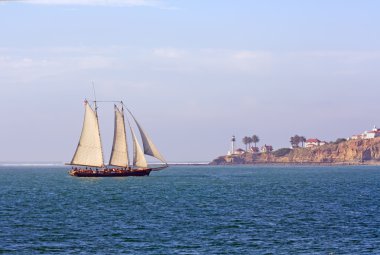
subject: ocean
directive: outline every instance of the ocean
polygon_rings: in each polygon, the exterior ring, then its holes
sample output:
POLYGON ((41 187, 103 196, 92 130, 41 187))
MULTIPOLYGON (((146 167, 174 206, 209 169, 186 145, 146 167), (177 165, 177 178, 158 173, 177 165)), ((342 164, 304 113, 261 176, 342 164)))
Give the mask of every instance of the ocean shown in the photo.
POLYGON ((290 166, 286 167, 267 166, 174 166, 160 172, 152 172, 150 177, 104 178, 80 178, 68 176, 65 166, 25 166, 0 166, 0 253, 5 254, 380 254, 380 167, 373 166, 307 167, 290 166))

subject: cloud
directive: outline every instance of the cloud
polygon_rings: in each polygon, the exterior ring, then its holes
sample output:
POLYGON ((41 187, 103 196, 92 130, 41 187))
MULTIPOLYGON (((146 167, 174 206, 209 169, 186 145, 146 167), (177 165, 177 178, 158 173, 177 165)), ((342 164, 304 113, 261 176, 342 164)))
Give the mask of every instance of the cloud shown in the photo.
POLYGON ((172 48, 157 48, 159 49, 154 49, 153 52, 154 55, 161 58, 180 58, 185 56, 186 55, 186 51, 178 49, 172 48))
POLYGON ((67 47, 33 48, 24 49, 18 48, 0 48, 0 78, 3 82, 7 80, 18 81, 28 81, 50 76, 71 75, 82 72, 95 71, 104 71, 104 74, 113 72, 121 75, 126 72, 138 73, 143 71, 158 75, 165 75, 169 73, 181 75, 197 75, 209 73, 211 77, 221 74, 251 76, 266 76, 270 75, 292 77, 322 77, 333 76, 346 77, 350 75, 374 75, 380 64, 380 52, 369 52, 365 51, 359 52, 321 52, 317 51, 311 52, 286 52, 280 53, 264 51, 219 49, 190 49, 166 47, 150 49, 136 48, 125 46, 111 46, 107 47, 67 47))
POLYGON ((104 69, 112 67, 114 62, 112 58, 110 58, 102 56, 90 56, 86 57, 82 57, 78 59, 78 67, 83 70, 90 69, 104 69))
POLYGON ((380 63, 380 52, 375 50, 376 51, 325 51, 301 51, 277 53, 276 60, 278 67, 283 66, 282 70, 288 73, 294 73, 298 72, 303 75, 325 76, 328 75, 338 76, 359 75, 374 74, 380 63))
POLYGON ((153 64, 156 70, 167 71, 198 72, 223 72, 242 73, 240 72, 249 73, 267 73, 271 65, 272 60, 272 56, 271 52, 253 51, 227 50, 228 49, 207 49, 189 50, 173 48, 161 48, 153 50, 153 55, 155 58, 153 64))
POLYGON ((308 51, 306 52, 294 52, 288 53, 291 55, 305 57, 311 57, 317 59, 327 59, 329 58, 346 60, 347 59, 354 62, 358 62, 370 60, 375 60, 380 58, 380 51, 308 51))
MULTIPOLYGON (((169 7, 165 6, 161 0, 20 0, 19 2, 30 4, 43 5, 60 5, 83 6, 127 6, 125 7, 132 6, 138 6, 155 7, 163 9, 176 9, 173 7, 169 7)), ((11 1, 3 1, 6 2, 13 2, 11 1)))
POLYGON ((253 51, 239 51, 235 53, 234 52, 233 57, 236 59, 251 59, 257 57, 257 53, 253 51))
POLYGON ((36 49, 31 51, 24 52, 19 49, 15 50, 7 49, 9 50, 0 49, 0 68, 2 71, 0 74, 0 80, 18 82, 28 82, 45 77, 59 75, 66 75, 70 73, 81 71, 88 71, 107 70, 113 68, 118 65, 118 60, 109 54, 100 54, 94 53, 94 50, 84 49, 81 52, 76 49, 70 52, 70 48, 62 52, 58 52, 54 49, 48 49, 45 51, 36 49), (47 55, 42 53, 43 52, 51 52, 47 55))

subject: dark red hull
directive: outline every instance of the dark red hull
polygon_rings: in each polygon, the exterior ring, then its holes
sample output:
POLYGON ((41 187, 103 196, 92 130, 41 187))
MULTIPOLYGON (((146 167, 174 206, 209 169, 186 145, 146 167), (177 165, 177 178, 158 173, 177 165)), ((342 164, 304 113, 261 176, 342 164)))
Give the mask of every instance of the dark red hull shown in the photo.
POLYGON ((134 170, 122 170, 118 171, 102 170, 97 171, 93 170, 73 170, 69 171, 69 174, 73 176, 80 177, 117 177, 138 176, 149 176, 150 173, 152 169, 143 169, 139 170, 138 169, 134 170))

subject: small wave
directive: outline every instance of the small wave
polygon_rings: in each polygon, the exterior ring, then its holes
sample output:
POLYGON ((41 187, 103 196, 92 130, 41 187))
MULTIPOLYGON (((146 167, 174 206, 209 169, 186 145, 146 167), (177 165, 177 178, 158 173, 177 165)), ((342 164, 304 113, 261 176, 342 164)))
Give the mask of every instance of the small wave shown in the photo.
POLYGON ((168 165, 207 165, 210 163, 208 162, 172 162, 168 163, 168 165))
POLYGON ((0 166, 29 166, 27 167, 35 166, 39 167, 46 166, 62 166, 65 164, 59 163, 0 163, 0 166))

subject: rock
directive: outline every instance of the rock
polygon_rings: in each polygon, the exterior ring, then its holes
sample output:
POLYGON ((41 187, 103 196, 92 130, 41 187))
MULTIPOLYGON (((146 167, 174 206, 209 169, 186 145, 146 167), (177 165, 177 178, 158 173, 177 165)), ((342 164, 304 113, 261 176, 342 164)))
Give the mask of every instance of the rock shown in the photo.
POLYGON ((322 146, 309 148, 297 148, 290 150, 282 149, 281 153, 271 152, 273 153, 245 153, 241 155, 225 156, 219 157, 211 162, 212 165, 235 164, 265 164, 269 163, 314 164, 380 164, 380 138, 374 138, 376 139, 362 140, 351 140, 337 144, 333 143, 329 143, 322 146))

